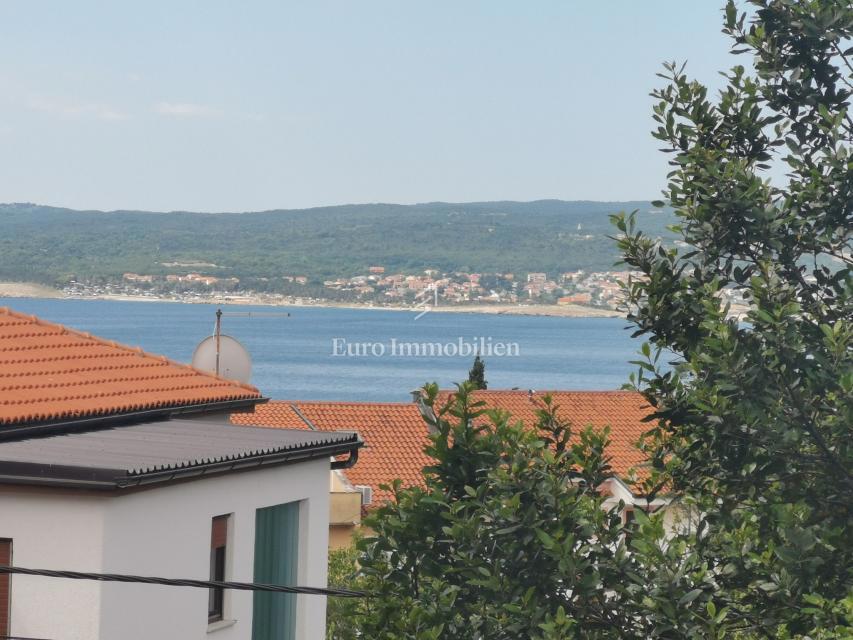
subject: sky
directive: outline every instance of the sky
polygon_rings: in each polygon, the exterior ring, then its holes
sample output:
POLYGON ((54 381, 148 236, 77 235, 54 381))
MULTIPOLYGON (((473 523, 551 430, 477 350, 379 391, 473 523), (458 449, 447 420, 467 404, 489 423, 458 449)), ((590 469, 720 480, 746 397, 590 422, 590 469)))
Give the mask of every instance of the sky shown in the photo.
POLYGON ((720 33, 723 0, 547 0, 506 2, 501 0, 407 2, 398 0, 284 1, 149 0, 136 2, 42 0, 37 2, 0 1, 0 202, 31 202, 84 209, 246 211, 353 203, 562 199, 620 200, 657 198, 665 183, 666 158, 651 135, 651 90, 664 82, 655 76, 665 60, 687 61, 689 74, 718 88, 718 72, 734 65, 727 38, 720 33))

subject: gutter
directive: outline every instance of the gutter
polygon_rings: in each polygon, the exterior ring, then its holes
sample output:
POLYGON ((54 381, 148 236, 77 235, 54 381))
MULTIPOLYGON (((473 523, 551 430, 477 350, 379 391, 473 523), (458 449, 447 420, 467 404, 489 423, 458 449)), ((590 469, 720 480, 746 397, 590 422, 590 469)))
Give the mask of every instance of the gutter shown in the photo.
POLYGON ((232 413, 245 411, 252 408, 256 405, 268 402, 270 398, 260 397, 186 405, 180 405, 172 407, 163 407, 124 413, 118 413, 38 424, 0 425, 0 441, 27 439, 32 437, 70 433, 103 427, 112 428, 186 414, 224 412, 232 413))
POLYGON ((115 483, 108 481, 67 480, 56 478, 28 476, 0 475, 0 485, 22 485, 53 488, 95 490, 103 491, 114 490, 116 487, 115 483))
POLYGON ((357 463, 359 454, 358 448, 354 448, 349 451, 350 455, 348 459, 344 460, 333 460, 331 463, 331 470, 340 470, 352 468, 357 463))

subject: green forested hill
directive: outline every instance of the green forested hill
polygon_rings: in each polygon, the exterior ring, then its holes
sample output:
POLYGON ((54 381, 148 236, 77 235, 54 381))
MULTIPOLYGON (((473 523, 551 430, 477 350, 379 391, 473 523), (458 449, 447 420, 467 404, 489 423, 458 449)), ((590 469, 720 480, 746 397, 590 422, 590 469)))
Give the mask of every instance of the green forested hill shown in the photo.
POLYGON ((434 203, 411 205, 374 204, 245 213, 156 213, 132 211, 80 211, 27 204, 0 204, 0 280, 32 281, 55 284, 71 278, 115 277, 126 271, 161 274, 188 270, 163 265, 170 262, 204 262, 218 265, 201 269, 205 273, 243 277, 299 275, 321 278, 362 274, 369 265, 383 265, 390 272, 414 272, 429 268, 451 271, 515 272, 542 271, 553 273, 575 269, 608 270, 617 259, 608 213, 639 209, 642 227, 653 235, 670 236, 664 227, 673 221, 669 213, 652 211, 648 202, 570 202, 549 200, 532 202, 434 203))

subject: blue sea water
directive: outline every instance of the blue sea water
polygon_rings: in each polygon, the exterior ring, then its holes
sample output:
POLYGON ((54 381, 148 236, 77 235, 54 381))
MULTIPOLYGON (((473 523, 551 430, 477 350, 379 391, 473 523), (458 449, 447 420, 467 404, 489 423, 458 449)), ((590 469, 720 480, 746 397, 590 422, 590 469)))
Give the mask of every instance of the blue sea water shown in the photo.
MULTIPOLYGON (((408 401, 410 390, 433 381, 445 387, 467 378, 473 355, 420 357, 400 355, 400 343, 434 343, 458 345, 460 338, 467 344, 479 339, 518 346, 518 356, 486 356, 486 377, 491 388, 606 390, 617 389, 626 382, 640 341, 632 339, 625 320, 616 318, 567 318, 431 312, 416 320, 416 312, 383 310, 309 307, 260 307, 228 305, 224 312, 290 312, 290 317, 223 317, 223 332, 240 340, 253 358, 253 382, 268 398, 300 400, 408 401), (384 356, 334 356, 336 337, 339 351, 346 351, 345 344, 365 343, 382 345, 384 356), (391 353, 393 339, 398 343, 397 356, 391 353)), ((0 300, 0 305, 23 312, 188 363, 196 344, 213 331, 216 305, 92 300, 11 298, 0 300)))

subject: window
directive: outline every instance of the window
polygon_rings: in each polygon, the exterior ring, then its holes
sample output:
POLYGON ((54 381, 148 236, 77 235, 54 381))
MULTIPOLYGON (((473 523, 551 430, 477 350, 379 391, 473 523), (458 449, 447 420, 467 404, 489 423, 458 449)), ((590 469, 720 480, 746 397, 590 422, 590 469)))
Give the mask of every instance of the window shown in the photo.
MULTIPOLYGON (((210 557, 210 581, 226 581, 226 567, 229 515, 223 515, 212 518, 210 557)), ((223 621, 225 592, 224 588, 211 588, 209 591, 208 622, 223 621)))
MULTIPOLYGON (((254 564, 254 582, 284 585, 295 585, 297 581, 299 558, 299 502, 294 502, 256 510, 254 564)), ((294 640, 296 636, 296 613, 297 595, 254 591, 253 602, 252 640, 294 640)))
MULTIPOLYGON (((10 635, 11 629, 10 619, 11 611, 11 575, 4 574, 0 576, 0 637, 4 637, 10 635)), ((0 539, 0 565, 12 566, 12 541, 7 539, 0 539)))

